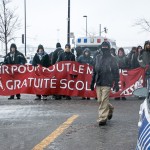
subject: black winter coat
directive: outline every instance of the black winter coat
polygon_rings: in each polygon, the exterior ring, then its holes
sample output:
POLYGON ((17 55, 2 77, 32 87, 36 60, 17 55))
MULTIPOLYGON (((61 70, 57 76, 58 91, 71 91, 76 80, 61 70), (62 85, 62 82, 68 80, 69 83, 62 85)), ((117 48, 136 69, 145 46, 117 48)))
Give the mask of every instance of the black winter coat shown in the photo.
POLYGON ((129 65, 130 63, 130 68, 133 69, 140 67, 140 65, 138 61, 138 54, 136 53, 131 51, 128 56, 129 62, 130 62, 129 65))
POLYGON ((33 59, 32 64, 34 66, 40 65, 44 67, 49 67, 50 65, 49 55, 48 54, 44 52, 43 56, 42 54, 42 58, 40 61, 40 55, 39 57, 38 53, 36 53, 33 59))
POLYGON ((73 53, 69 52, 64 52, 60 54, 58 58, 57 62, 64 61, 75 61, 75 55, 73 53))
POLYGON ((96 86, 105 86, 112 87, 113 85, 113 83, 116 83, 116 85, 119 81, 119 70, 117 64, 117 63, 114 57, 110 55, 110 56, 105 57, 101 55, 97 55, 96 58, 96 59, 93 69, 92 83, 96 83, 96 86), (98 65, 99 67, 97 70, 96 63, 98 59, 100 60, 98 65))
POLYGON ((58 48, 53 52, 52 57, 51 63, 53 66, 56 62, 60 53, 64 51, 63 49, 59 47, 60 48, 58 48))
POLYGON ((13 56, 11 52, 10 52, 5 56, 4 60, 4 64, 25 64, 26 63, 26 59, 24 55, 20 52, 17 50, 16 50, 14 55, 14 59, 12 56, 13 56))
POLYGON ((79 58, 77 60, 79 63, 88 64, 92 66, 93 64, 93 60, 90 56, 86 57, 85 55, 83 55, 79 56, 79 58))

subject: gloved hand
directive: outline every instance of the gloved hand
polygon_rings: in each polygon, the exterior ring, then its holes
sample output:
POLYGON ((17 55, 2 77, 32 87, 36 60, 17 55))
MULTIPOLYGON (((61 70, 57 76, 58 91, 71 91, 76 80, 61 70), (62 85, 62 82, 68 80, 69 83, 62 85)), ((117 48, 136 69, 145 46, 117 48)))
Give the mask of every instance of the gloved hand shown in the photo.
POLYGON ((116 82, 113 88, 113 91, 118 92, 119 90, 119 84, 117 83, 116 82))
POLYGON ((94 91, 94 83, 91 83, 90 87, 91 91, 94 91))

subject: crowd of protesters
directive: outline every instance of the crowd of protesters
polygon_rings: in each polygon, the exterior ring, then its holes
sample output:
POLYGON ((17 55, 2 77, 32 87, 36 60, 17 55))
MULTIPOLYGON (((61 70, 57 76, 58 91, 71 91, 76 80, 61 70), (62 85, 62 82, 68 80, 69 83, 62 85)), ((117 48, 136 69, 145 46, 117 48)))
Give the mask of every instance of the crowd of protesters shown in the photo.
MULTIPOLYGON (((39 45, 37 49, 37 51, 32 61, 32 65, 34 66, 41 65, 45 67, 48 67, 55 64, 56 63, 62 61, 76 61, 80 63, 92 65, 93 67, 95 59, 98 55, 103 55, 103 53, 100 45, 97 49, 97 50, 93 56, 91 56, 91 53, 89 48, 78 47, 71 49, 71 45, 70 44, 66 44, 64 49, 61 48, 61 44, 57 42, 56 47, 56 49, 48 55, 44 50, 44 46, 43 45, 39 45), (76 52, 76 58, 74 54, 74 53, 74 49, 76 52)), ((142 49, 142 46, 132 47, 130 53, 126 54, 124 48, 121 47, 117 50, 113 48, 110 48, 110 52, 117 64, 119 69, 134 69, 139 67, 143 67, 144 68, 148 65, 150 64, 150 41, 146 41, 142 49)), ((6 55, 4 60, 4 64, 25 64, 26 62, 25 56, 20 52, 17 50, 17 46, 15 44, 11 44, 10 48, 10 52, 6 55)), ((63 98, 68 99, 68 100, 72 98, 68 95, 53 95, 53 98, 57 100, 63 98)), ((38 95, 37 93, 35 100, 41 100, 41 99, 45 100, 47 99, 47 95, 38 95)), ((149 68, 146 72, 147 79, 148 78, 150 78, 150 70, 149 68)), ((14 95, 12 95, 7 99, 14 99, 14 95)), ((20 93, 15 96, 19 99, 20 99, 20 93)), ((91 99, 88 97, 82 97, 82 99, 91 99)), ((126 100, 126 98, 122 96, 122 100, 126 100)), ((120 100, 120 97, 117 97, 116 100, 120 100)))
MULTIPOLYGON (((91 81, 90 88, 92 92, 96 88, 96 98, 99 104, 98 113, 98 117, 97 121, 100 126, 104 126, 107 124, 107 120, 109 120, 112 118, 114 109, 113 105, 109 101, 109 95, 112 87, 114 92, 119 92, 119 69, 135 69, 139 67, 145 68, 146 78, 147 83, 150 84, 150 66, 149 68, 150 62, 150 41, 145 41, 143 48, 142 46, 132 47, 132 48, 129 54, 125 54, 125 50, 121 47, 117 50, 110 47, 110 43, 108 41, 104 41, 97 49, 94 55, 91 57, 91 52, 89 48, 84 49, 80 47, 76 47, 76 58, 74 52, 75 48, 71 49, 71 44, 66 44, 64 51, 61 47, 61 44, 59 43, 56 44, 56 49, 49 54, 46 53, 43 45, 38 45, 37 51, 33 58, 32 63, 33 66, 37 66, 40 65, 47 68, 59 62, 64 61, 76 61, 83 64, 87 64, 94 67, 93 68, 91 81)), ((10 52, 6 55, 4 60, 4 64, 26 64, 26 58, 22 53, 17 50, 16 44, 11 44, 10 48, 10 52)), ((71 99, 70 95, 53 95, 53 98, 56 100, 64 99, 69 100, 71 99)), ((47 95, 39 95, 37 92, 36 95, 35 100, 47 100, 47 95)), ((116 97, 115 100, 126 100, 126 97, 116 97)), ((16 94, 17 99, 20 99, 21 97, 20 93, 16 94)), ((15 95, 11 95, 8 99, 14 99, 15 95)), ((82 97, 82 100, 86 99, 90 99, 90 97, 82 97)), ((146 86, 150 89, 150 85, 146 86)))

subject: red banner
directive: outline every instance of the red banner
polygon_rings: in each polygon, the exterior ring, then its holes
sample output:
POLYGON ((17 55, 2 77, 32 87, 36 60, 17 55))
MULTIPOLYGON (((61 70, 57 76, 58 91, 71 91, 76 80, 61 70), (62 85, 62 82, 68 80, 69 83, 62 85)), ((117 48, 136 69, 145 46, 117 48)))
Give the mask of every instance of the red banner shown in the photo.
MULTIPOLYGON (((35 94, 48 95, 58 94, 61 95, 78 96, 83 97, 96 97, 96 92, 90 90, 90 86, 92 74, 92 67, 88 65, 77 63, 79 62, 73 62, 67 61, 69 62, 60 62, 48 68, 47 68, 40 66, 35 67, 31 65, 4 65, 0 66, 0 95, 13 95, 19 93, 35 94)), ((110 95, 110 97, 126 96, 132 95, 132 93, 135 89, 143 86, 145 70, 141 68, 136 68, 138 69, 130 70, 120 70, 120 81, 119 83, 120 87, 120 91, 116 93, 112 91, 110 95)))

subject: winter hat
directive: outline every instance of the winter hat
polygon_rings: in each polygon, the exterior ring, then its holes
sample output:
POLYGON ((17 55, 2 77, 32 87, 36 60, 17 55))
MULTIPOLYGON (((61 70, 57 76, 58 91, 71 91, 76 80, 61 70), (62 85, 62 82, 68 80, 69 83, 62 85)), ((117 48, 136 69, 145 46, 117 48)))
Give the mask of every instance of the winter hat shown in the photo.
POLYGON ((60 45, 62 44, 58 43, 56 44, 56 48, 58 48, 62 46, 60 45))
POLYGON ((84 50, 84 54, 86 52, 90 53, 90 49, 89 48, 85 48, 84 50))
POLYGON ((39 49, 43 49, 44 50, 43 44, 42 46, 41 43, 38 47, 38 51, 39 49))
POLYGON ((142 46, 140 44, 137 48, 137 49, 141 48, 142 50, 142 46))
POLYGON ((150 44, 150 41, 145 41, 145 45, 148 44, 150 44))
POLYGON ((17 50, 17 48, 16 44, 12 43, 10 47, 10 49, 12 48, 16 48, 14 49, 17 50))
POLYGON ((106 41, 105 41, 101 44, 101 48, 105 47, 109 47, 107 48, 110 49, 110 43, 106 41))
POLYGON ((122 55, 125 56, 125 52, 123 48, 121 46, 118 50, 118 56, 120 51, 124 54, 122 55))
POLYGON ((83 52, 84 55, 86 51, 87 53, 88 51, 89 56, 91 53, 89 48, 85 48, 83 52))
POLYGON ((71 48, 71 45, 70 44, 66 44, 65 47, 66 48, 67 47, 71 48))

